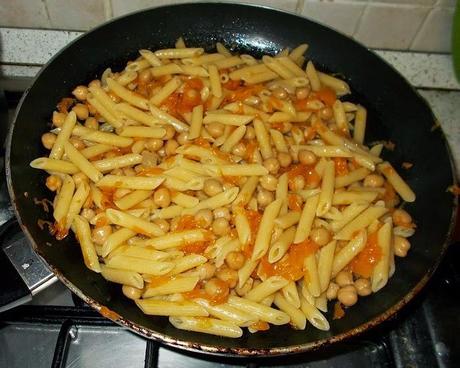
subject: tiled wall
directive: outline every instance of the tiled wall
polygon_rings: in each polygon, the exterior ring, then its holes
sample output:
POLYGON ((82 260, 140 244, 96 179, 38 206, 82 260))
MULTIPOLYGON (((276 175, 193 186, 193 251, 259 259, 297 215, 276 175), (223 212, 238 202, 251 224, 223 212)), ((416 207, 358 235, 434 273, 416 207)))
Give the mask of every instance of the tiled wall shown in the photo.
MULTIPOLYGON (((456 0, 265 0, 242 0, 245 2, 264 5, 300 14, 335 28, 374 48, 442 52, 450 52, 452 21, 456 0)), ((192 2, 188 0, 0 0, 0 26, 81 30, 87 30, 108 19, 144 8, 182 2, 192 2)))

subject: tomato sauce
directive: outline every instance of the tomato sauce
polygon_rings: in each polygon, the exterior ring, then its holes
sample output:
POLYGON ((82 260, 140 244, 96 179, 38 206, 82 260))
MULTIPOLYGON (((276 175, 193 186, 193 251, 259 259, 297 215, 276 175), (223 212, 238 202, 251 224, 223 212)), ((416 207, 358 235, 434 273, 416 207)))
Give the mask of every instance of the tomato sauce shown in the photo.
POLYGON ((333 317, 334 321, 336 319, 340 319, 344 317, 345 313, 345 312, 340 302, 336 302, 334 305, 333 317))
POLYGON ((327 87, 323 87, 323 88, 316 92, 316 96, 327 106, 331 107, 335 102, 337 98, 335 91, 327 87))
POLYGON ((345 158, 340 157, 336 157, 333 159, 335 166, 335 170, 336 176, 343 176, 348 174, 349 173, 347 159, 345 158))
POLYGON ((229 295, 229 289, 227 285, 224 281, 219 280, 224 287, 220 288, 223 292, 216 295, 209 295, 204 289, 204 282, 199 282, 192 291, 186 292, 181 294, 187 299, 195 299, 199 298, 207 300, 213 305, 223 304, 227 302, 229 295))
POLYGON ((248 220, 251 231, 251 233, 249 243, 244 246, 243 251, 243 252, 247 258, 251 257, 253 250, 254 244, 260 224, 262 216, 262 214, 257 211, 251 210, 247 210, 246 209, 245 214, 248 220))
POLYGON ((260 331, 265 331, 269 330, 270 326, 269 325, 266 321, 258 321, 258 322, 251 324, 249 327, 255 330, 260 331))
POLYGON ((287 254, 279 261, 272 264, 268 263, 268 256, 263 257, 261 260, 258 272, 262 278, 273 276, 281 276, 290 281, 298 281, 305 275, 304 264, 305 258, 314 253, 319 249, 319 246, 314 242, 308 239, 298 244, 292 244, 289 249, 287 254))
POLYGON ((300 196, 295 194, 289 194, 288 197, 288 205, 289 209, 293 211, 300 212, 302 209, 302 200, 300 196))
POLYGON ((319 185, 320 179, 318 174, 315 169, 314 165, 297 164, 289 167, 287 172, 289 185, 291 186, 296 176, 303 176, 305 180, 306 187, 315 187, 319 185))
POLYGON ((351 265, 352 272, 361 277, 368 278, 370 277, 377 262, 381 259, 382 255, 382 251, 378 243, 378 232, 376 231, 369 235, 367 241, 366 245, 362 251, 352 260, 351 265))

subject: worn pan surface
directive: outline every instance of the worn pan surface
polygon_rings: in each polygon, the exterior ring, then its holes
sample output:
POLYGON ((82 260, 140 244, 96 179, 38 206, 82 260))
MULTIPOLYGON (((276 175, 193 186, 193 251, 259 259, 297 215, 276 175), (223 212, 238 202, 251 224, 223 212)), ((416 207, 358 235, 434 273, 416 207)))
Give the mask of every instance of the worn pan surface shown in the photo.
POLYGON ((357 334, 383 321, 400 309, 422 288, 440 261, 452 226, 456 203, 446 188, 454 182, 449 151, 442 130, 434 129, 435 121, 427 104, 395 70, 367 49, 348 38, 314 22, 289 14, 263 8, 229 4, 211 4, 199 3, 164 7, 148 10, 117 19, 86 34, 60 52, 42 71, 22 101, 9 142, 7 161, 9 190, 19 219, 25 232, 37 251, 66 285, 80 297, 107 317, 143 335, 180 348, 211 353, 247 355, 273 355, 299 352, 323 346, 357 334), (166 319, 146 316, 129 300, 122 296, 119 286, 107 282, 100 276, 85 268, 78 245, 72 236, 59 242, 37 226, 37 219, 52 219, 33 203, 33 198, 51 198, 44 185, 45 174, 29 167, 30 160, 46 154, 40 143, 40 136, 49 129, 50 116, 57 102, 72 91, 73 87, 99 77, 104 69, 109 66, 116 70, 135 57, 138 49, 170 47, 179 36, 183 36, 188 45, 203 46, 210 49, 218 40, 236 51, 258 55, 265 53, 272 54, 285 47, 292 47, 307 41, 310 45, 308 55, 321 69, 345 76, 353 90, 353 95, 346 99, 364 104, 369 110, 367 143, 378 139, 391 140, 397 145, 394 152, 385 152, 385 156, 399 169, 404 161, 415 164, 411 170, 400 170, 417 194, 417 201, 407 206, 417 225, 417 232, 411 241, 413 246, 407 258, 397 260, 396 274, 381 292, 361 300, 340 320, 332 321, 330 331, 324 332, 311 328, 305 331, 295 331, 287 327, 272 327, 268 332, 246 335, 235 340, 176 330, 166 319))

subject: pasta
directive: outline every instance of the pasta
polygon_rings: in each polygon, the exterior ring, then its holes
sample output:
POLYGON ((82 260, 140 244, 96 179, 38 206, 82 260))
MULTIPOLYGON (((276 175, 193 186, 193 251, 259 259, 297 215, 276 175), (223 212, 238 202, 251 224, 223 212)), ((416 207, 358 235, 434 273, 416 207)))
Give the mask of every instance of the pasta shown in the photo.
POLYGON ((413 202, 417 196, 390 163, 381 158, 384 145, 365 147, 367 109, 346 99, 351 89, 345 81, 320 71, 304 55, 309 46, 305 44, 257 59, 249 55, 232 54, 222 43, 216 43, 216 52, 208 53, 201 47, 192 47, 180 37, 173 48, 139 51, 139 57, 118 72, 107 69, 100 79, 79 88, 76 98, 89 112, 88 120, 81 119, 67 105, 59 104, 66 119, 41 138, 48 152, 31 161, 30 166, 47 172, 46 186, 55 193, 53 205, 54 235, 59 239, 66 237, 71 229, 76 235, 86 267, 114 283, 147 315, 168 317, 175 328, 233 338, 242 337, 244 327, 252 333, 269 329, 271 325, 290 325, 296 329, 306 329, 308 325, 327 331, 331 327, 323 312, 328 310, 328 300, 348 308, 360 298, 380 290, 389 282, 397 267, 394 256, 405 256, 416 227, 410 215, 399 207, 400 201, 413 202), (344 298, 344 288, 356 298, 344 298))

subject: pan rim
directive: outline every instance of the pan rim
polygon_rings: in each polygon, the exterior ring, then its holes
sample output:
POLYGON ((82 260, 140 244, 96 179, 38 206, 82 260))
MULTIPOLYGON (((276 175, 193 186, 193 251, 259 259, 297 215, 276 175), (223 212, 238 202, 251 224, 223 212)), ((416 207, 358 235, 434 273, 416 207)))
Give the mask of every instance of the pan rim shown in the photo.
MULTIPOLYGON (((82 38, 117 20, 154 9, 179 7, 190 4, 201 6, 205 5, 232 6, 259 8, 298 17, 320 25, 345 37, 349 38, 343 34, 309 18, 298 15, 288 11, 274 9, 270 7, 250 4, 232 3, 207 2, 205 3, 189 3, 169 5, 149 8, 134 12, 112 19, 81 35, 64 47, 45 64, 21 97, 14 115, 13 121, 9 129, 6 142, 5 167, 8 190, 14 212, 22 229, 34 250, 59 279, 68 288, 94 309, 110 320, 146 338, 155 340, 168 346, 191 352, 208 354, 218 356, 229 356, 233 358, 250 358, 289 355, 296 354, 319 349, 359 335, 368 330, 382 323, 396 314, 418 294, 427 283, 439 265, 444 256, 452 236, 456 221, 458 205, 458 198, 453 196, 452 212, 448 229, 438 257, 422 278, 402 299, 382 313, 368 321, 347 331, 334 336, 299 345, 294 345, 261 349, 251 349, 239 347, 223 347, 197 343, 175 338, 148 328, 138 325, 110 310, 102 304, 84 294, 81 290, 64 276, 60 272, 56 267, 48 262, 42 255, 32 235, 24 224, 16 203, 11 174, 11 153, 13 134, 18 116, 23 104, 29 93, 45 69, 66 50, 82 38)), ((432 118, 436 120, 429 104, 409 82, 396 69, 377 54, 360 43, 353 41, 378 58, 388 66, 404 80, 418 98, 429 108, 432 118)), ((450 168, 454 185, 458 184, 452 153, 443 129, 439 127, 444 141, 444 145, 450 162, 450 168)))

